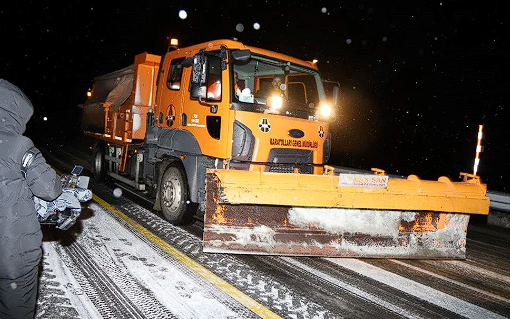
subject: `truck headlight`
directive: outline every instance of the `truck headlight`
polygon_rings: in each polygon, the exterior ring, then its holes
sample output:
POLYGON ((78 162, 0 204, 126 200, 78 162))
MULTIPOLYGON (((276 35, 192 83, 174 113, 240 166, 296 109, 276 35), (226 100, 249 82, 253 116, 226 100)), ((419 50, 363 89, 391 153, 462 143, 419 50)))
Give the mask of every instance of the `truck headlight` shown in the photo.
POLYGON ((319 113, 322 118, 328 118, 331 116, 332 112, 332 106, 327 103, 321 103, 319 107, 319 113))
POLYGON ((274 95, 269 98, 268 104, 273 110, 277 110, 281 109, 282 105, 283 105, 283 101, 282 97, 277 95, 274 95))

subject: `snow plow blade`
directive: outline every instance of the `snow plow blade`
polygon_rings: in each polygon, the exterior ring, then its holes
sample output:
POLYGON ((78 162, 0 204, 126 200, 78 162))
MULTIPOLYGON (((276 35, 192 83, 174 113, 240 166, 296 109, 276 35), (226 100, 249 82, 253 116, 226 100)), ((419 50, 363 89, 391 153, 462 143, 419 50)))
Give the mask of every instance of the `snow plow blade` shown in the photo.
POLYGON ((339 186, 339 176, 327 175, 295 174, 209 169, 206 178, 206 210, 204 220, 204 252, 251 254, 388 258, 446 258, 463 259, 466 255, 466 234, 470 214, 489 214, 489 199, 486 195, 486 185, 481 183, 478 177, 464 173, 464 182, 453 182, 444 176, 435 181, 420 180, 416 175, 411 175, 406 179, 388 179, 384 188, 339 186))

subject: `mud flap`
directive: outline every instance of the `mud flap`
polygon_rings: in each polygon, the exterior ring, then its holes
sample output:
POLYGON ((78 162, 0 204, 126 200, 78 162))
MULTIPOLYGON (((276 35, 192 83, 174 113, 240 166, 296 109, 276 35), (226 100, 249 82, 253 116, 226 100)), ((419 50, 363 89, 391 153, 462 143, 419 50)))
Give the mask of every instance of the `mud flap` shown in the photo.
MULTIPOLYGON (((289 206, 289 201, 277 199, 271 201, 268 192, 275 198, 285 193, 285 186, 259 187, 275 176, 265 175, 253 176, 234 173, 227 176, 221 172, 208 172, 207 180, 206 211, 204 222, 204 252, 251 254, 327 256, 385 258, 439 258, 462 259, 466 257, 466 235, 470 214, 476 212, 471 209, 473 201, 487 202, 484 195, 477 198, 473 190, 468 197, 464 187, 460 202, 464 198, 471 204, 465 207, 469 212, 452 212, 409 208, 424 208, 411 202, 396 204, 390 200, 403 192, 394 190, 376 195, 386 197, 390 203, 383 209, 365 208, 360 206, 370 206, 364 201, 349 201, 348 207, 289 206), (252 202, 262 198, 268 204, 252 202), (276 200, 285 205, 274 205, 276 200), (231 192, 235 187, 235 195, 231 192)), ((307 205, 314 205, 314 198, 332 196, 323 188, 313 193, 306 199, 307 205)), ((446 193, 425 193, 412 190, 407 195, 434 197, 449 197, 446 193)), ((287 179, 288 187, 298 193, 303 190, 303 183, 292 183, 287 179)), ((279 180, 293 178, 288 174, 280 174, 279 180)), ((359 190, 366 194, 368 190, 359 190)), ((343 192, 337 188, 335 192, 343 192)), ((345 197, 350 197, 344 192, 345 197)))

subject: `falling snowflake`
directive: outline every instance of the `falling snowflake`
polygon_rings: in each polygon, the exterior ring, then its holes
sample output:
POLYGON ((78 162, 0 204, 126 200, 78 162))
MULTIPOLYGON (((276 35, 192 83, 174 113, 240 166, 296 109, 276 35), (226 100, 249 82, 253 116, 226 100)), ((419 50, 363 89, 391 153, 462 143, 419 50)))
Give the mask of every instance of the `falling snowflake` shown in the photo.
POLYGON ((387 37, 383 37, 382 40, 383 42, 387 42, 387 37))
POLYGON ((347 39, 346 42, 347 44, 351 44, 352 40, 351 39, 347 39))
POLYGON ((187 12, 184 10, 180 10, 179 13, 179 17, 184 20, 185 19, 187 18, 187 12))
POLYGON ((260 24, 256 22, 256 23, 253 24, 253 28, 256 30, 259 30, 260 28, 260 24))
POLYGON ((122 196, 122 189, 121 189, 117 187, 117 188, 114 189, 113 192, 114 197, 118 198, 122 196))
POLYGON ((241 32, 245 31, 244 30, 244 25, 240 23, 236 25, 236 31, 241 32))
POLYGON ((327 8, 325 7, 324 6, 321 10, 322 13, 326 13, 327 12, 327 8))

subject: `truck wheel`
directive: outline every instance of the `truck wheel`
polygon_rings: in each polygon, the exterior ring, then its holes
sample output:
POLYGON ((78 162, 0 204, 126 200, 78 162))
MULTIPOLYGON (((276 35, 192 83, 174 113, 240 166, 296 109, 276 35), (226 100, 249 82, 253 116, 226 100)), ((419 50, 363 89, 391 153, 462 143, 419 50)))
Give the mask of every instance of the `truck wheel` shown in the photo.
POLYGON ((106 172, 106 165, 104 157, 105 151, 104 144, 100 143, 96 143, 93 148, 92 163, 92 169, 93 177, 96 182, 101 182, 105 180, 106 172))
POLYGON ((160 187, 159 186, 161 210, 164 218, 172 224, 181 224, 185 218, 187 219, 193 216, 196 205, 190 201, 189 191, 187 181, 182 169, 177 166, 170 165, 165 171, 162 177, 160 187))

